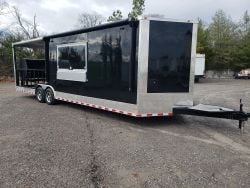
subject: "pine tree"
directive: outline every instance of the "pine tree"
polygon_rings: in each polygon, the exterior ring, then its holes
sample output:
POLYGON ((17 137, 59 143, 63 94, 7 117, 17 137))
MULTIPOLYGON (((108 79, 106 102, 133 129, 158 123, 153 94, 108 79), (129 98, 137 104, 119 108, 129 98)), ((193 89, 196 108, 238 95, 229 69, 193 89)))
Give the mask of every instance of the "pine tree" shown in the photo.
POLYGON ((209 32, 210 44, 214 51, 215 55, 215 56, 212 63, 214 69, 230 69, 233 62, 232 54, 235 49, 235 44, 236 38, 235 40, 236 25, 226 14, 223 10, 218 10, 215 14, 212 19, 212 23, 210 25, 208 29, 209 32))
POLYGON ((130 12, 128 16, 129 18, 133 18, 135 19, 139 16, 143 14, 145 7, 145 0, 133 0, 133 4, 132 11, 130 12))
POLYGON ((241 32, 246 35, 250 30, 250 14, 249 16, 248 11, 245 11, 243 16, 242 19, 241 24, 240 22, 241 28, 241 32))
POLYGON ((107 21, 110 22, 112 22, 122 20, 123 16, 122 17, 122 12, 120 10, 116 10, 115 12, 114 10, 111 16, 110 15, 107 21))

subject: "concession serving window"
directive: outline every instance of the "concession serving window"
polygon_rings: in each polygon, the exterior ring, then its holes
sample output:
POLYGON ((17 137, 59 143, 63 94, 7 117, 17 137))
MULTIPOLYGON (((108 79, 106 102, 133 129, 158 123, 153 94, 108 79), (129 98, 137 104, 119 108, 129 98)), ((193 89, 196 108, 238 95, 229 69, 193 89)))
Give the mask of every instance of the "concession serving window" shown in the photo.
POLYGON ((57 47, 57 79, 60 80, 67 80, 72 81, 87 82, 87 44, 86 42, 84 43, 75 43, 59 45, 57 47))

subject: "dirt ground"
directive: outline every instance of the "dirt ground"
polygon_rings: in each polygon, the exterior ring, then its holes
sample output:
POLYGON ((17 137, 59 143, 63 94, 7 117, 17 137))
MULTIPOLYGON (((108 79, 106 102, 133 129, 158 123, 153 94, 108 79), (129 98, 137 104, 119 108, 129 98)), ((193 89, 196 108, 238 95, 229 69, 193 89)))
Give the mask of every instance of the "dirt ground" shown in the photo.
MULTIPOLYGON (((250 121, 246 123, 243 136, 239 132, 237 121, 187 116, 179 116, 172 118, 161 118, 137 119, 67 103, 60 103, 54 106, 38 103, 33 97, 15 92, 14 83, 0 83, 0 187, 124 187, 238 187, 250 187, 250 121)), ((250 112, 250 80, 206 80, 195 85, 195 103, 217 104, 232 108, 239 109, 239 98, 243 99, 245 111, 250 112)))

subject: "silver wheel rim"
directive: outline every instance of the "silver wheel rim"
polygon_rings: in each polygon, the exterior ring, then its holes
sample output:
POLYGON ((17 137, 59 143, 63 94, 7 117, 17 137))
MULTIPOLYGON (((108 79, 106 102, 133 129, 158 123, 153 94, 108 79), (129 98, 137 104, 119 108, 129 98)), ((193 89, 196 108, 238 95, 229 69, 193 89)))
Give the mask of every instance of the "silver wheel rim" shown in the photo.
POLYGON ((42 99, 42 91, 40 90, 38 90, 37 95, 38 100, 41 101, 42 99))
POLYGON ((52 100, 52 96, 51 92, 47 92, 46 98, 48 103, 49 101, 49 104, 52 100))

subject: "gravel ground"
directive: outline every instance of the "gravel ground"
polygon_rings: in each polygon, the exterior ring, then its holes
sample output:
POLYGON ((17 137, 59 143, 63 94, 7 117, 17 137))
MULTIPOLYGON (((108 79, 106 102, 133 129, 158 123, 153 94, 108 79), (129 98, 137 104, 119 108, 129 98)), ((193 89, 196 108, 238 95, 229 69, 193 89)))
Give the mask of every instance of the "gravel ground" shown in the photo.
MULTIPOLYGON (((238 187, 250 187, 250 123, 247 122, 243 136, 237 128, 238 122, 211 118, 184 116, 168 118, 135 119, 111 113, 67 103, 61 103, 54 106, 50 106, 36 102, 34 97, 14 92, 14 84, 0 83, 0 187, 115 187, 238 187)), ((233 108, 239 108, 239 99, 244 98, 245 110, 250 112, 250 80, 206 80, 195 85, 195 103, 218 104, 233 108)))

